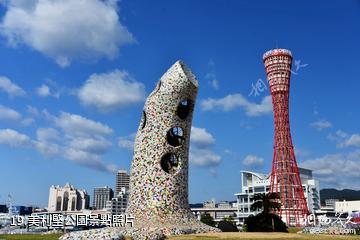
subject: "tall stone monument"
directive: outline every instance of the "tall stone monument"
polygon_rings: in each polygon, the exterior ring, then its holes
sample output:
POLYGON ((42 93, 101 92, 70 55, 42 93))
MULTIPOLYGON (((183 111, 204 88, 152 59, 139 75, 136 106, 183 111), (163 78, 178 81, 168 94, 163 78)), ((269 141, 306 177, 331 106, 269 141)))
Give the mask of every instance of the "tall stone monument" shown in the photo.
POLYGON ((216 231, 216 229, 208 227, 197 220, 189 208, 188 195, 188 183, 189 147, 192 117, 198 89, 198 82, 189 68, 181 61, 177 61, 160 79, 155 89, 146 100, 139 128, 136 137, 130 179, 130 192, 127 213, 135 218, 134 225, 146 227, 161 227, 165 233, 170 232, 174 229, 198 232, 216 231))

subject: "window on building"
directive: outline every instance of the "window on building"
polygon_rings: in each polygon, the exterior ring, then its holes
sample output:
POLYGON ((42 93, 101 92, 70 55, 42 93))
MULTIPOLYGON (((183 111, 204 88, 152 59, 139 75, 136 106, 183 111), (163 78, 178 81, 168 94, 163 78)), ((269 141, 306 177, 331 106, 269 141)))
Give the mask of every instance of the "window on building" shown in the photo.
POLYGON ((66 211, 68 210, 68 206, 69 196, 68 192, 66 192, 64 193, 63 202, 63 209, 61 210, 66 211))
POLYGON ((75 199, 76 198, 72 198, 71 209, 71 211, 75 211, 76 204, 75 199))
POLYGON ((56 211, 61 211, 61 205, 62 199, 59 195, 59 197, 57 197, 56 206, 56 211))

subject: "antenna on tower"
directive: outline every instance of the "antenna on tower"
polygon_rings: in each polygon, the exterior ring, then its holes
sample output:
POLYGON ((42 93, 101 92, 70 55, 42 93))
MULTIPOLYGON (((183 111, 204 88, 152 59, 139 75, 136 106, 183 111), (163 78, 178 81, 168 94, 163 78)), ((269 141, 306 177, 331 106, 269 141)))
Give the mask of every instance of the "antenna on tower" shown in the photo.
POLYGON ((278 41, 276 39, 276 49, 278 49, 278 41))

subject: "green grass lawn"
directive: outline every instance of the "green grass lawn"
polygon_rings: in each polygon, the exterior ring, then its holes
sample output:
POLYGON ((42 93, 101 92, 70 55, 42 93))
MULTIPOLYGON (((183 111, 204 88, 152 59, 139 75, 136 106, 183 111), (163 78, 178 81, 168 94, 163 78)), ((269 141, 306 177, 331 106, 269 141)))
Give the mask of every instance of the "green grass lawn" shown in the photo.
POLYGON ((290 227, 292 228, 288 228, 288 232, 291 233, 296 233, 302 230, 304 228, 294 227, 290 227))
POLYGON ((59 238, 62 234, 43 234, 45 235, 39 234, 16 234, 12 235, 8 234, 9 235, 0 235, 0 240, 56 240, 54 239, 58 240, 59 238))

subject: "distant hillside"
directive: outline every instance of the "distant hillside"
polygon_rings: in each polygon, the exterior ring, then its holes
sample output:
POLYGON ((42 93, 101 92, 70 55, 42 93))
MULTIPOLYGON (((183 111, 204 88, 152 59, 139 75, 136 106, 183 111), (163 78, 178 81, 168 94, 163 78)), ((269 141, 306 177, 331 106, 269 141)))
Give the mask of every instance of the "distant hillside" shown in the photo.
POLYGON ((203 204, 201 203, 197 203, 193 204, 190 204, 190 208, 203 208, 203 204))
POLYGON ((335 189, 321 189, 320 191, 321 203, 323 204, 325 203, 325 199, 330 199, 349 200, 360 200, 360 189, 359 191, 348 189, 339 190, 335 189))

